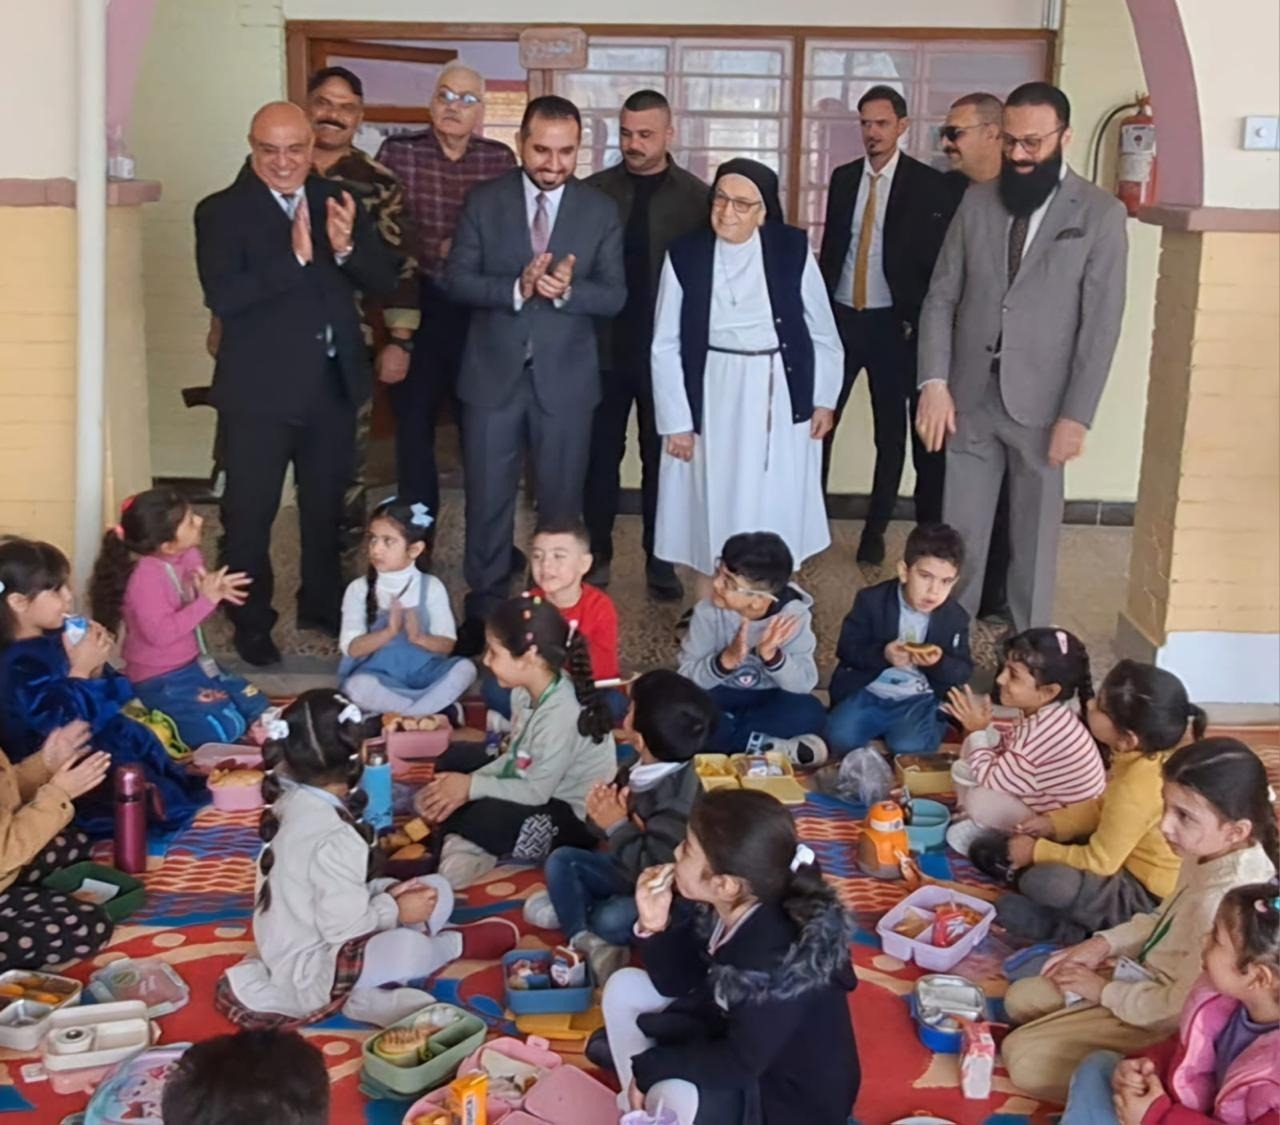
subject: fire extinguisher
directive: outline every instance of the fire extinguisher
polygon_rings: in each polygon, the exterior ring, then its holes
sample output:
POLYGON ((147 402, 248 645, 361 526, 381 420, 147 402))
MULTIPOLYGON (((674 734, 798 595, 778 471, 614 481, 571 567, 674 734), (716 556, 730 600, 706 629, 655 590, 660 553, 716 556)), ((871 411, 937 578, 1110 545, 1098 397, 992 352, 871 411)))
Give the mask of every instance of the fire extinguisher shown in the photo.
POLYGON ((1150 99, 1146 94, 1139 94, 1136 100, 1138 104, 1137 112, 1120 121, 1116 195, 1125 203, 1129 216, 1136 216, 1140 208, 1153 202, 1155 197, 1157 168, 1156 157, 1156 130, 1150 99))

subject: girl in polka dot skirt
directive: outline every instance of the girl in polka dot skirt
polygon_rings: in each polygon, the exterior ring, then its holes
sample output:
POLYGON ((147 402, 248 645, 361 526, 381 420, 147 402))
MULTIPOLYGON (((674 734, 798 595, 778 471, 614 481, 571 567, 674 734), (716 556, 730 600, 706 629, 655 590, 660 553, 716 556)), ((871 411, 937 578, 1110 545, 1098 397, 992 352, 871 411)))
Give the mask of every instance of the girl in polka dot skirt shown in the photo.
POLYGON ((74 799, 102 784, 112 761, 104 752, 87 753, 90 737, 89 725, 79 720, 52 732, 39 751, 15 765, 0 751, 0 966, 7 968, 38 968, 84 957, 98 950, 111 936, 112 924, 101 908, 42 887, 43 881, 58 869, 89 858, 89 837, 70 828, 74 799))

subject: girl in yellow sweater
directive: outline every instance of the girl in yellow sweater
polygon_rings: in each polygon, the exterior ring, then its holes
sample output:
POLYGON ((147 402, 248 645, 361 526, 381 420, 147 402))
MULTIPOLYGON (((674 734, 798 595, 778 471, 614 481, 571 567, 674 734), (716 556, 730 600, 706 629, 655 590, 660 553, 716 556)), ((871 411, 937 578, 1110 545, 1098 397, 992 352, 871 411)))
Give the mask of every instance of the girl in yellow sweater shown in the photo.
POLYGON ((1253 751, 1233 738, 1209 738, 1174 751, 1163 768, 1163 813, 1158 827, 1181 863, 1174 888, 1159 910, 1140 914, 1049 957, 1041 976, 1014 982, 1004 1000, 1010 1022, 1024 1024, 1009 1035, 1001 1050, 1012 1082, 1025 1092, 1047 1099, 1063 1101, 1073 1070, 1086 1055, 1099 1049, 1131 1053, 1163 1040, 1176 1031, 1182 1006, 1200 973, 1202 948, 1222 899, 1235 886, 1268 882, 1275 874, 1277 830, 1264 767, 1253 751))
POLYGON ((1088 724, 1094 737, 1110 750, 1111 772, 1102 796, 1031 818, 1016 828, 1008 843, 1008 862, 1016 874, 1017 893, 1006 895, 997 904, 998 919, 1010 932, 1034 940, 1068 944, 1152 910, 1173 890, 1179 863, 1160 829, 1162 810, 1162 769, 1174 747, 1184 740, 1189 722, 1196 738, 1203 737, 1206 720, 1203 710, 1190 702, 1179 678, 1164 670, 1125 659, 1111 670, 1088 709, 1088 724))

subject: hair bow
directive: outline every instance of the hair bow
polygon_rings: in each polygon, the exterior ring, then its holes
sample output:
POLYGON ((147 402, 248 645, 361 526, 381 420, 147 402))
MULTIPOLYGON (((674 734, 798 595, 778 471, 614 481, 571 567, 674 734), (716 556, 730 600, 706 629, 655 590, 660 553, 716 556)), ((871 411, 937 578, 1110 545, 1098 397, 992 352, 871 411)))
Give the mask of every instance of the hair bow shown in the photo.
POLYGON ((358 723, 363 722, 364 716, 360 708, 354 703, 349 701, 345 701, 345 705, 338 715, 337 721, 340 723, 345 723, 349 722, 358 723))
POLYGON ((1067 656, 1069 649, 1068 634, 1063 630, 1059 629, 1054 632, 1062 655, 1067 656))
POLYGON ((805 844, 799 843, 796 847, 793 857, 790 864, 790 870, 794 873, 802 866, 813 865, 816 861, 815 853, 805 844))
POLYGON ((566 645, 571 643, 579 627, 579 622, 575 619, 571 619, 568 623, 568 630, 566 640, 566 645))
POLYGON ((424 528, 429 528, 434 522, 427 506, 423 503, 419 502, 415 502, 410 507, 411 515, 410 522, 415 526, 424 528))
POLYGON ((288 722, 282 718, 273 718, 264 720, 264 728, 269 739, 273 741, 280 741, 288 738, 290 731, 288 722))

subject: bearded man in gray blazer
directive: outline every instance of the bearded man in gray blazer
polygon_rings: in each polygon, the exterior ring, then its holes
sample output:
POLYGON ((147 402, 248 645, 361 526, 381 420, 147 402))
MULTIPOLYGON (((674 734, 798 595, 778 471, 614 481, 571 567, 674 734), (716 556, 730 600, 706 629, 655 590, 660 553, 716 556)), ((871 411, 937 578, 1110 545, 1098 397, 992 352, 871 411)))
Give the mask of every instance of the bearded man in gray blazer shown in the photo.
POLYGON ((1126 292, 1126 211, 1118 199, 1073 173, 1062 160, 1070 136, 1070 104, 1061 90, 1038 81, 1017 88, 1006 101, 1003 118, 1003 167, 997 180, 971 186, 952 221, 923 306, 920 328, 917 429, 928 450, 947 448, 944 519, 964 537, 967 558, 958 583, 957 598, 971 616, 977 613, 996 503, 1006 468, 1009 476, 1011 543, 1008 595, 1016 630, 1051 623, 1059 538, 1064 505, 1063 466, 1080 455, 1106 383, 1120 331, 1126 292))
POLYGON ((444 277, 450 298, 473 308, 457 389, 462 406, 462 445, 465 480, 465 575, 469 589, 455 653, 474 656, 484 648, 484 618, 507 596, 517 494, 527 448, 531 458, 539 519, 556 521, 580 517, 594 411, 602 393, 594 318, 616 316, 626 299, 621 226, 616 204, 604 194, 573 179, 581 134, 580 111, 565 98, 547 95, 528 103, 519 135, 520 167, 472 189, 457 225, 444 277))

